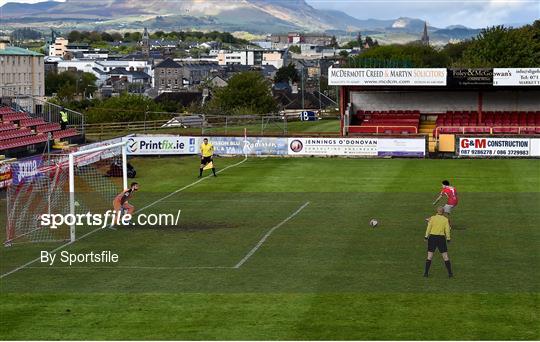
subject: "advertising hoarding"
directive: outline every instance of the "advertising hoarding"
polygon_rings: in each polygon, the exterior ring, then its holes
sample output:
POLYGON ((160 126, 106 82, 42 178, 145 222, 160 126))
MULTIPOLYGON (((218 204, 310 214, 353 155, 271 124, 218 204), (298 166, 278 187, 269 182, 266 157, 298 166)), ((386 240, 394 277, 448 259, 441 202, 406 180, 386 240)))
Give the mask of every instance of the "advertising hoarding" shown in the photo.
POLYGON ((388 156, 397 157, 424 157, 426 153, 426 145, 425 138, 289 138, 288 142, 289 156, 313 155, 326 156, 354 156, 377 157, 384 157, 388 156))
POLYGON ((199 138, 194 137, 172 136, 134 136, 122 138, 127 142, 127 155, 173 155, 194 154, 198 154, 199 138))
POLYGON ((462 68, 460 69, 448 69, 448 79, 447 83, 449 86, 462 87, 493 86, 493 69, 485 68, 462 68))
POLYGON ((12 180, 12 176, 11 167, 10 163, 7 163, 3 162, 5 163, 0 163, 0 189, 7 187, 11 184, 12 180))
POLYGON ((432 86, 446 86, 447 82, 447 68, 334 68, 330 67, 328 71, 329 75, 329 85, 340 86, 432 86))
POLYGON ((378 141, 377 151, 378 156, 408 157, 425 157, 426 151, 426 142, 424 138, 379 138, 378 141))
POLYGON ((459 156, 476 157, 526 157, 531 156, 531 139, 525 138, 500 138, 478 137, 461 137, 459 140, 459 156))
POLYGON ((288 152, 287 147, 287 138, 267 137, 211 137, 210 141, 214 146, 215 154, 220 155, 287 155, 288 152))
POLYGON ((540 68, 493 68, 493 86, 540 86, 540 68))

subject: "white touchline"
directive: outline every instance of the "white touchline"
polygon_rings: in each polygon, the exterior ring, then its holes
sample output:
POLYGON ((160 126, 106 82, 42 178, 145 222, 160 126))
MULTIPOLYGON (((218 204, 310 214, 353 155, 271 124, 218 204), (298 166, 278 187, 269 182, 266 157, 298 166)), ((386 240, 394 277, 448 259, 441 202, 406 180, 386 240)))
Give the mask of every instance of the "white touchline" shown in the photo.
POLYGON ((270 235, 277 229, 290 220, 303 210, 306 207, 311 203, 309 201, 305 203, 288 217, 275 226, 270 229, 261 239, 246 255, 246 256, 235 265, 234 268, 239 268, 258 250, 263 244, 270 235))
MULTIPOLYGON (((168 195, 160 199, 155 201, 148 205, 136 211, 136 213, 145 210, 167 198, 168 198, 178 193, 195 185, 212 176, 213 175, 209 175, 202 178, 175 191, 168 195)), ((72 242, 68 242, 48 252, 52 254, 68 246, 77 241, 81 240, 86 237, 102 229, 103 228, 99 227, 83 235, 79 238, 72 242)), ((4 278, 16 272, 25 268, 40 260, 40 256, 4 274, 0 275, 0 279, 4 278)), ((247 156, 244 159, 237 163, 228 166, 224 168, 217 171, 216 173, 222 172, 230 168, 241 164, 247 160, 247 156)))

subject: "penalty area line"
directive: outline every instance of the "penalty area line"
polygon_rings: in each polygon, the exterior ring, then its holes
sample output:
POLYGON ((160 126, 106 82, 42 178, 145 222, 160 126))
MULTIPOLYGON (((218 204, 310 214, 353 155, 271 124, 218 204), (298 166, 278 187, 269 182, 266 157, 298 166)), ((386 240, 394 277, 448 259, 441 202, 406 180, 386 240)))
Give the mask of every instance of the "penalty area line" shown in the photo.
MULTIPOLYGON (((134 212, 137 213, 149 208, 165 199, 166 199, 197 184, 210 177, 213 175, 209 175, 183 187, 160 199, 155 201, 144 207, 134 212)), ((31 265, 40 260, 40 256, 10 271, 0 275, 0 280, 10 275, 23 269, 27 268, 31 265)), ((65 243, 49 252, 50 253, 54 253, 72 244, 77 241, 79 241, 92 234, 103 229, 99 227, 83 235, 79 238, 75 239, 75 241, 65 243)), ((239 165, 243 163, 247 160, 246 156, 244 159, 237 163, 228 166, 216 172, 218 174, 228 169, 239 165)))
POLYGON ((293 218, 298 214, 306 207, 311 203, 309 201, 305 203, 289 216, 285 219, 270 229, 268 231, 250 251, 246 254, 244 258, 239 261, 233 268, 237 269, 241 267, 264 243, 270 236, 274 231, 286 223, 293 218))

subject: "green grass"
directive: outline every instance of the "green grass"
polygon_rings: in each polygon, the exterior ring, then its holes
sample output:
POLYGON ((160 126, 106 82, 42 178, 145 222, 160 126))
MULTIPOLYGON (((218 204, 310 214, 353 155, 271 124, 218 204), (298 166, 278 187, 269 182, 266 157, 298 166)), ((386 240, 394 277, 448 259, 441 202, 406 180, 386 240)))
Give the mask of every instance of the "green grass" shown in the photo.
MULTIPOLYGON (((120 255, 120 262, 108 268, 84 264, 79 267, 50 267, 37 263, 1 279, 0 339, 302 339, 327 340, 373 339, 539 340, 539 267, 540 177, 537 160, 385 160, 318 158, 255 158, 228 169, 162 201, 146 210, 153 213, 182 211, 179 228, 142 228, 98 231, 69 247, 70 252, 110 250, 120 255), (460 203, 452 216, 453 240, 449 251, 456 277, 449 280, 439 255, 435 257, 430 278, 423 278, 425 218, 433 212, 431 203, 445 177, 454 182, 460 195, 460 203), (260 248, 239 268, 234 268, 270 229, 276 226, 308 201, 306 208, 273 231, 260 248), (374 216, 381 224, 372 230, 367 223, 374 216)), ((197 158, 133 158, 141 188, 132 201, 139 209, 196 180, 197 158)), ((0 249, 0 273, 5 273, 39 256, 40 249, 52 250, 58 244, 29 244, 0 249)), ((238 163, 238 158, 217 158, 217 169, 238 163)))

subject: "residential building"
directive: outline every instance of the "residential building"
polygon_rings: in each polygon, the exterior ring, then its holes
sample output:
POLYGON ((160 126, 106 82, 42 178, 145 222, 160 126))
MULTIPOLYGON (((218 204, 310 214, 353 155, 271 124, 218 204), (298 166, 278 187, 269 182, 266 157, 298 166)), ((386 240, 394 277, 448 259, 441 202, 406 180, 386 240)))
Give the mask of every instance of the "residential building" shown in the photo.
POLYGON ((219 88, 224 87, 228 85, 228 83, 225 79, 218 75, 216 75, 209 80, 209 84, 213 87, 217 87, 219 88))
POLYGON ((0 97, 4 94, 12 95, 15 94, 26 95, 38 97, 43 97, 45 93, 44 70, 44 55, 36 52, 21 48, 11 46, 8 41, 0 41, 0 97))
POLYGON ((270 51, 268 52, 263 52, 263 56, 262 57, 263 59, 261 64, 264 65, 271 65, 278 69, 284 66, 284 55, 282 51, 270 51))
POLYGON ((92 50, 91 46, 87 43, 79 42, 75 42, 77 43, 68 43, 66 47, 66 51, 68 51, 74 54, 79 53, 87 53, 91 51, 93 51, 92 50))
POLYGON ((62 57, 66 54, 69 41, 66 39, 62 37, 56 37, 54 43, 49 46, 49 56, 53 56, 62 57))
POLYGON ((181 72, 181 65, 173 60, 168 58, 156 65, 154 71, 154 86, 158 91, 158 93, 169 91, 180 90, 183 86, 183 76, 181 72))
POLYGON ((293 45, 300 44, 311 44, 315 45, 324 46, 331 45, 332 37, 325 34, 309 33, 311 34, 295 32, 290 32, 286 34, 270 35, 267 37, 267 41, 269 41, 275 44, 289 44, 293 45))
POLYGON ((158 93, 183 89, 192 87, 199 84, 212 76, 212 73, 217 73, 218 69, 217 63, 204 61, 178 61, 168 58, 155 66, 154 73, 155 81, 154 85, 158 92, 158 93))
POLYGON ((92 73, 97 77, 96 86, 101 87, 110 77, 109 71, 110 72, 115 69, 121 68, 127 71, 135 71, 142 72, 150 76, 151 80, 153 77, 153 71, 152 66, 148 61, 134 60, 80 60, 58 61, 57 69, 59 73, 70 70, 92 73))
POLYGON ((104 86, 112 87, 112 92, 116 93, 120 93, 126 91, 132 93, 143 93, 151 87, 151 77, 147 74, 145 72, 133 70, 127 70, 123 68, 119 67, 112 70, 107 73, 108 77, 105 82, 104 86))
POLYGON ((280 50, 265 50, 262 49, 258 50, 245 50, 229 51, 221 50, 217 56, 218 63, 220 66, 231 65, 243 65, 247 66, 266 65, 272 65, 278 68, 282 67, 284 63, 284 52, 280 50))

